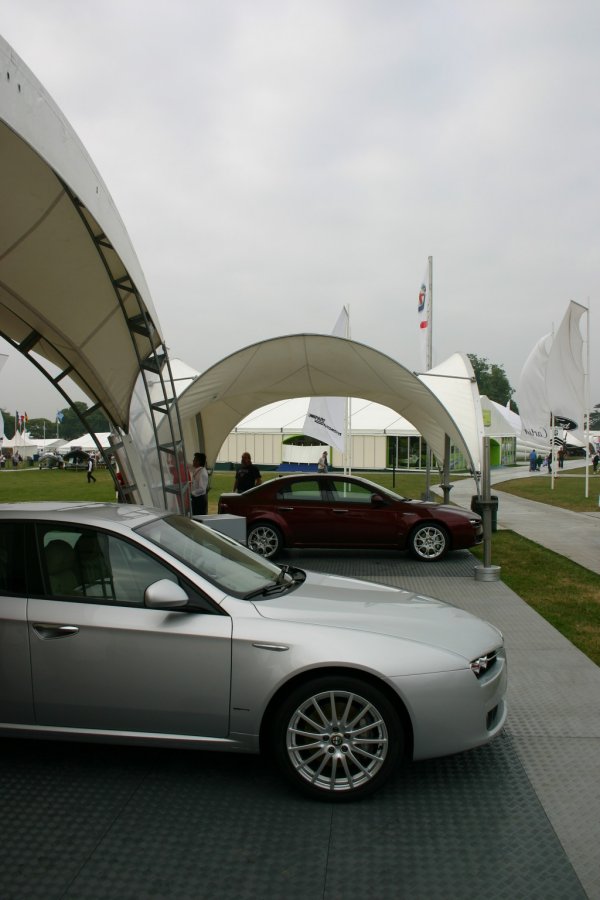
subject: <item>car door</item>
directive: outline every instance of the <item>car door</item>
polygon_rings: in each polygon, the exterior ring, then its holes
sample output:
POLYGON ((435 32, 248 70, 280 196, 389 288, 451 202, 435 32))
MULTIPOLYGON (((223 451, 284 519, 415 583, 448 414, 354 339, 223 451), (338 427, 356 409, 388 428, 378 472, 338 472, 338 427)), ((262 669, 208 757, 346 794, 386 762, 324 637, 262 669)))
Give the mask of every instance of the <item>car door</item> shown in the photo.
POLYGON ((331 476, 330 481, 330 490, 328 508, 329 517, 328 530, 329 542, 330 546, 351 547, 398 547, 398 514, 393 505, 375 499, 382 496, 367 485, 347 479, 331 476))
POLYGON ((32 688, 27 619, 27 566, 25 556, 25 528, 22 522, 0 522, 0 722, 10 724, 33 724, 32 688))
POLYGON ((309 546, 318 546, 327 542, 330 518, 329 501, 322 491, 322 480, 317 478, 301 478, 297 480, 289 480, 277 491, 274 511, 285 521, 291 542, 298 545, 309 546))
MULTIPOLYGON (((55 526, 37 527, 45 588, 42 595, 30 598, 28 620, 35 721, 39 725, 63 728, 223 737, 228 734, 231 667, 231 620, 212 608, 207 598, 196 597, 197 611, 145 609, 143 602, 145 587, 161 579, 180 581, 175 571, 140 546, 113 534, 55 526), (95 542, 98 553, 91 552, 95 542)), ((181 584, 189 593, 191 585, 181 584)))

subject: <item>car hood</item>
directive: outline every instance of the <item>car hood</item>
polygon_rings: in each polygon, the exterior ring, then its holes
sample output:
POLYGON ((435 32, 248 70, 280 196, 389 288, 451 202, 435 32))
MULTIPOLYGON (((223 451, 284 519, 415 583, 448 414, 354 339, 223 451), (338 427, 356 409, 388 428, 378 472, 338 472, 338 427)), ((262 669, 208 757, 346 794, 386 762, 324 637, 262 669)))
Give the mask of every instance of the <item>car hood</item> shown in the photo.
POLYGON ((284 595, 268 596, 256 602, 256 610, 266 618, 357 630, 395 637, 440 648, 460 655, 469 660, 502 644, 502 635, 494 626, 460 609, 436 599, 412 592, 361 580, 316 574, 308 572, 304 584, 284 595))
POLYGON ((429 501, 411 500, 411 506, 413 506, 429 510, 434 513, 438 513, 442 512, 448 514, 457 515, 469 519, 478 519, 479 515, 463 507, 454 506, 446 504, 440 504, 435 502, 429 501))

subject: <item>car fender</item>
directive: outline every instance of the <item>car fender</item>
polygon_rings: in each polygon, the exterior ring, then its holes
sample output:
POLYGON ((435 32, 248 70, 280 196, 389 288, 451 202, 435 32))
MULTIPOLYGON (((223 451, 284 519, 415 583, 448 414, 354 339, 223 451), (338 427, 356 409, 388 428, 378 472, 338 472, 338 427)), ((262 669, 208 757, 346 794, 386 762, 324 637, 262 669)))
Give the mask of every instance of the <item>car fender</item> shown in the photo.
POLYGON ((468 669, 468 662, 456 653, 391 636, 352 629, 262 619, 258 624, 255 616, 234 619, 231 689, 231 734, 259 735, 263 717, 271 701, 289 681, 324 670, 344 668, 384 684, 401 700, 412 719, 413 703, 410 697, 410 677, 399 683, 398 677, 468 669))

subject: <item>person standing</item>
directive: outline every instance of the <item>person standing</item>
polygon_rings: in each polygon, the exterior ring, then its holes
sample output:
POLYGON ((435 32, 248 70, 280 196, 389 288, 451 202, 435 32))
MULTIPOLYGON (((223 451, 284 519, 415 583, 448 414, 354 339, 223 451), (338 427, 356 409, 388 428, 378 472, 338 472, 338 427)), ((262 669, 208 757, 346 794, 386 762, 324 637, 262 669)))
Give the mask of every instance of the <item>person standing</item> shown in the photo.
POLYGON ((191 510, 193 516, 200 515, 206 515, 208 510, 208 472, 206 468, 206 454, 199 452, 194 454, 192 466, 191 487, 191 510))
POLYGON ((537 467, 537 453, 535 449, 532 449, 530 455, 529 460, 530 458, 530 471, 536 471, 537 467))
POLYGON ((326 473, 328 470, 328 460, 327 451, 325 450, 320 457, 317 464, 317 471, 320 473, 326 473))
POLYGON ((251 488, 260 484, 262 480, 260 470, 252 463, 251 456, 248 452, 243 452, 241 459, 241 465, 235 475, 233 491, 237 493, 243 493, 251 488))
POLYGON ((89 483, 93 482, 96 483, 96 479, 93 474, 94 460, 91 454, 88 458, 87 467, 87 482, 89 483))

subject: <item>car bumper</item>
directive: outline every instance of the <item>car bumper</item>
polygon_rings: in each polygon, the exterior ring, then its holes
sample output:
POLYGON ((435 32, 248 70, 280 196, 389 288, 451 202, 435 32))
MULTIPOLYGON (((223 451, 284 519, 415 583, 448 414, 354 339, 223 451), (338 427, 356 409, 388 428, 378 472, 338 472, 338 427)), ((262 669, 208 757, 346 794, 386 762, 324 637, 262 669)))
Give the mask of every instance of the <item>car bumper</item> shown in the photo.
POLYGON ((469 668, 448 672, 418 676, 393 678, 392 682, 406 705, 412 722, 413 732, 413 760, 424 759, 448 755, 482 745, 493 739, 503 729, 507 715, 506 693, 507 683, 507 666, 503 649, 498 655, 497 662, 490 671, 478 679, 469 668))

